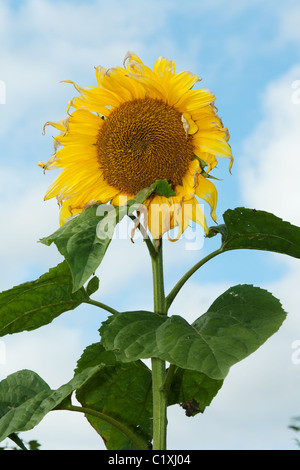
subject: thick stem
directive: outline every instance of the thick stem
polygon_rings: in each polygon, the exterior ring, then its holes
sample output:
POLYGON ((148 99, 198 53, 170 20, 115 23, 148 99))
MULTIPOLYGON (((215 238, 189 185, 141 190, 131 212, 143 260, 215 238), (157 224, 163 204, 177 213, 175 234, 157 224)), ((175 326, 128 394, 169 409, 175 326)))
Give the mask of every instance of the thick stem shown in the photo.
POLYGON ((156 253, 156 255, 152 257, 152 262, 153 284, 154 308, 154 312, 163 315, 167 314, 165 294, 164 287, 163 262, 163 258, 162 239, 161 239, 158 247, 156 253))
POLYGON ((165 362, 160 359, 156 358, 151 358, 152 370, 152 378, 153 400, 153 450, 166 450, 167 421, 166 404, 166 395, 163 389, 164 382, 166 373, 165 362))
MULTIPOLYGON (((167 417, 167 397, 163 386, 165 381, 166 373, 166 366, 164 361, 158 358, 151 358, 152 370, 152 379, 153 401, 153 450, 166 450, 167 417)), ((167 313, 165 294, 164 289, 163 268, 162 245, 162 239, 160 239, 156 254, 152 259, 153 284, 154 304, 154 312, 161 315, 166 315, 167 313)))

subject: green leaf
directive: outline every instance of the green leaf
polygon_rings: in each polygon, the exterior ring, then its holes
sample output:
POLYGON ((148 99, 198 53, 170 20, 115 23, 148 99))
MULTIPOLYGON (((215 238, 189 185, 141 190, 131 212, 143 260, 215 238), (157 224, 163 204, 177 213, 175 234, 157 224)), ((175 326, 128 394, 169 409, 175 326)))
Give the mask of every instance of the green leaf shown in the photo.
POLYGON ((73 282, 73 291, 79 290, 95 271, 103 258, 111 241, 110 235, 105 232, 100 240, 97 235, 97 227, 100 221, 113 212, 113 216, 116 217, 113 206, 104 205, 95 205, 87 208, 79 215, 71 219, 51 235, 40 240, 43 243, 47 245, 55 244, 58 250, 68 263, 71 270, 73 282), (101 212, 99 216, 99 207, 101 206, 101 212))
MULTIPOLYGON (((78 363, 76 372, 84 370, 85 367, 98 364, 101 366, 99 370, 93 377, 77 390, 76 397, 82 406, 104 413, 124 424, 145 441, 145 447, 152 438, 152 418, 151 372, 141 361, 132 362, 124 364, 120 363, 112 351, 106 351, 99 342, 88 347, 84 352, 78 363)), ((90 415, 86 415, 87 419, 103 439, 108 449, 113 450, 124 450, 137 449, 135 445, 119 430, 108 422, 90 415)))
POLYGON ((82 213, 66 222, 66 223, 50 236, 42 238, 40 242, 48 246, 54 243, 59 251, 69 264, 72 273, 73 281, 73 291, 80 289, 96 270, 100 264, 106 252, 114 234, 115 228, 118 222, 126 215, 130 216, 138 209, 150 195, 156 192, 160 194, 170 194, 170 189, 168 183, 163 181, 159 180, 150 187, 142 190, 132 199, 128 201, 125 205, 118 207, 105 204, 97 204, 86 208, 82 213))
POLYGON ((99 289, 99 279, 97 276, 93 276, 88 283, 87 287, 86 288, 87 295, 90 296, 94 293, 99 289))
POLYGON ((86 293, 82 290, 72 294, 72 279, 69 267, 65 261, 56 267, 52 268, 48 272, 36 280, 22 284, 0 293, 0 336, 20 332, 26 330, 33 330, 51 322, 55 318, 62 313, 75 308, 86 300, 86 293))
POLYGON ((206 407, 210 405, 211 402, 223 385, 223 380, 215 380, 197 371, 182 369, 177 367, 174 374, 171 385, 168 398, 168 406, 175 404, 180 404, 185 411, 187 416, 194 416, 200 412, 203 413, 206 407))
POLYGON ((100 333, 104 347, 108 350, 113 350, 119 361, 126 362, 158 356, 159 352, 156 342, 156 332, 165 322, 168 318, 151 312, 145 311, 135 311, 133 312, 123 312, 109 317, 102 325, 100 329, 100 333))
POLYGON ((211 363, 206 365, 207 371, 211 371, 211 376, 217 378, 225 377, 230 367, 234 364, 251 354, 279 329, 286 317, 286 313, 283 309, 279 300, 266 290, 248 285, 239 285, 229 289, 215 300, 205 315, 199 317, 192 325, 208 343, 215 357, 211 357, 211 363))
POLYGON ((220 232, 222 236, 222 251, 227 251, 235 249, 253 249, 270 251, 285 254, 293 257, 300 258, 300 227, 291 224, 268 212, 252 209, 248 209, 240 207, 233 210, 228 210, 223 214, 224 224, 211 228, 207 237, 211 237, 220 232))
POLYGON ((252 353, 278 330, 286 316, 279 301, 268 292, 262 289, 247 285, 231 287, 213 303, 209 310, 191 325, 183 318, 175 315, 170 317, 160 316, 150 312, 127 312, 115 315, 102 324, 100 331, 105 349, 114 351, 118 359, 125 362, 152 357, 157 357, 176 365, 181 368, 198 371, 215 380, 223 380, 228 372, 230 367, 252 353))
MULTIPOLYGON (((0 418, 12 409, 18 406, 29 398, 44 390, 49 390, 49 386, 39 375, 32 371, 28 370, 22 370, 10 375, 0 383, 0 418)), ((23 442, 16 433, 11 433, 8 437, 23 450, 27 450, 23 442)))
POLYGON ((39 375, 32 371, 24 369, 10 375, 6 379, 0 382, 0 417, 4 416, 10 409, 15 408, 30 398, 41 392, 50 390, 49 386, 39 375))
POLYGON ((76 376, 66 384, 55 390, 51 390, 47 384, 32 371, 28 371, 20 373, 18 372, 10 376, 0 383, 0 388, 3 392, 0 396, 0 409, 10 409, 0 418, 0 442, 13 433, 26 431, 35 427, 43 418, 47 413, 55 409, 76 389, 83 385, 98 369, 97 366, 86 369, 76 376), (10 406, 5 395, 2 394, 5 390, 12 399, 10 406), (11 388, 15 385, 20 391, 15 395, 11 388), (22 394, 21 390, 24 385, 27 395, 22 394), (30 389, 30 380, 34 385, 33 390, 30 389))

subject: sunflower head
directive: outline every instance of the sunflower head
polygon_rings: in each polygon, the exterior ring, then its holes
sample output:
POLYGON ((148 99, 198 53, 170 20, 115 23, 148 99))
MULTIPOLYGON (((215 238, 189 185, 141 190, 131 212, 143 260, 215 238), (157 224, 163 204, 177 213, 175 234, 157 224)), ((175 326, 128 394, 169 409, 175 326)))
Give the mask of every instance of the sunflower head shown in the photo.
POLYGON ((192 220, 207 229, 205 217, 197 198, 204 199, 210 206, 211 217, 215 220, 217 190, 209 178, 209 173, 217 164, 217 157, 229 157, 231 166, 233 161, 229 143, 229 134, 216 112, 214 95, 207 89, 192 89, 199 78, 187 71, 175 73, 175 62, 159 57, 152 68, 146 66, 136 54, 127 53, 123 66, 110 69, 96 67, 97 86, 81 88, 71 81, 80 95, 69 102, 67 110, 68 117, 62 121, 45 123, 59 130, 60 134, 54 137, 54 154, 48 162, 38 164, 45 169, 62 168, 61 172, 48 190, 45 199, 56 197, 60 206, 60 223, 79 213, 90 204, 107 203, 118 205, 133 197, 142 189, 150 186, 158 180, 167 180, 173 191, 171 198, 156 194, 150 196, 144 204, 147 210, 147 225, 154 239, 160 239, 165 232, 178 226, 177 240, 192 220))

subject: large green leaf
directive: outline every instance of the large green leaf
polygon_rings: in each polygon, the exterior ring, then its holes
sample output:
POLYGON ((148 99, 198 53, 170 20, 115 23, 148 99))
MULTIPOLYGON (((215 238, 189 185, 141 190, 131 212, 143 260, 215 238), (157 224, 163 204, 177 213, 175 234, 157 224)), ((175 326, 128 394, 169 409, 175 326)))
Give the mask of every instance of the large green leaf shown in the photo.
POLYGON ((51 390, 47 384, 32 371, 23 371, 15 373, 8 377, 0 383, 0 409, 5 412, 0 421, 0 442, 13 433, 26 431, 35 427, 44 417, 49 412, 57 408, 75 390, 84 384, 91 376, 97 372, 99 366, 87 368, 68 382, 56 390, 51 390), (24 387, 24 393, 21 392, 24 387))
POLYGON ((30 398, 43 391, 49 391, 50 389, 49 385, 37 374, 30 370, 25 369, 12 374, 0 382, 0 417, 4 416, 10 409, 15 408, 30 398))
POLYGON ((152 313, 148 311, 136 311, 132 312, 125 312, 109 317, 107 321, 103 322, 100 329, 100 333, 104 347, 108 350, 112 350, 120 361, 127 362, 134 360, 143 359, 158 356, 160 352, 156 340, 156 334, 159 329, 169 318, 152 313))
POLYGON ((100 238, 97 237, 97 227, 99 222, 114 211, 113 206, 101 205, 103 211, 99 217, 99 205, 94 205, 85 209, 80 215, 71 219, 51 235, 40 240, 43 243, 47 245, 55 244, 68 263, 72 273, 74 291, 78 290, 87 281, 97 268, 104 256, 111 241, 111 236, 100 238))
POLYGON ((151 357, 157 357, 176 365, 180 368, 194 370, 202 373, 213 379, 222 380, 227 374, 231 366, 249 355, 265 342, 272 335, 278 330, 286 316, 279 301, 268 292, 262 289, 247 285, 239 285, 229 289, 215 301, 206 313, 200 317, 191 325, 183 318, 175 315, 170 317, 162 316, 149 312, 127 312, 115 315, 104 322, 100 330, 104 347, 109 350, 113 350, 119 360, 126 362, 151 357))
POLYGON ((150 187, 143 189, 132 199, 122 206, 118 207, 112 205, 102 204, 98 204, 88 207, 79 215, 71 219, 50 236, 43 238, 39 241, 49 246, 54 243, 67 261, 70 267, 73 278, 73 292, 81 288, 99 266, 106 252, 114 234, 115 228, 118 222, 126 215, 131 216, 143 204, 145 200, 155 192, 164 195, 168 195, 172 194, 172 190, 166 181, 159 180, 150 187))
MULTIPOLYGON (((77 390, 76 397, 82 406, 98 411, 113 418, 122 423, 145 442, 145 449, 152 438, 152 416, 151 371, 140 361, 131 362, 123 364, 118 361, 112 351, 106 351, 100 343, 96 343, 86 349, 78 363, 76 373, 88 366, 99 364, 101 368, 93 377, 77 390)), ((108 449, 113 450, 122 450, 137 449, 134 443, 116 427, 106 421, 90 415, 86 415, 87 419, 103 439, 108 449)))
POLYGON ((300 258, 300 227, 291 224, 268 212, 240 207, 233 210, 228 210, 222 215, 225 223, 211 228, 207 237, 211 237, 219 233, 222 235, 222 251, 227 251, 235 249, 251 249, 271 251, 288 255, 293 257, 300 258))
POLYGON ((84 301, 87 297, 83 289, 75 293, 72 293, 72 277, 66 261, 53 268, 36 280, 22 284, 0 293, 0 336, 28 330, 33 330, 51 322, 56 317, 65 311, 74 309, 84 301))

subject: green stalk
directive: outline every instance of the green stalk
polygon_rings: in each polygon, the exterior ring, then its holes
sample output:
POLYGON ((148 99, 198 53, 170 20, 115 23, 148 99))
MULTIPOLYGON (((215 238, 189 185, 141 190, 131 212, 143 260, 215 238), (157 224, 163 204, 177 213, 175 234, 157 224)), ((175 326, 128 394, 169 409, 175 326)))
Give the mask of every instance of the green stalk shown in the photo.
POLYGON ((140 450, 147 450, 148 448, 147 443, 127 427, 120 422, 110 416, 98 411, 89 408, 71 405, 69 405, 65 410, 85 413, 86 415, 90 415, 103 420, 111 424, 121 431, 124 435, 130 439, 133 444, 140 450))
MULTIPOLYGON (((166 374, 166 368, 165 361, 158 358, 151 358, 152 370, 153 411, 153 450, 166 450, 167 419, 167 396, 165 392, 164 385, 166 374)), ((162 245, 162 239, 156 242, 159 244, 155 255, 151 257, 152 261, 153 283, 154 307, 154 312, 161 315, 166 315, 167 313, 166 302, 164 288, 163 268, 162 245)))
POLYGON ((168 295, 165 300, 167 310, 168 309, 169 309, 173 301, 180 290, 190 277, 202 266, 211 259, 220 254, 224 251, 222 247, 221 248, 211 253, 194 265, 177 283, 168 295))
POLYGON ((88 298, 89 299, 85 300, 85 303, 96 306, 109 312, 110 313, 115 314, 120 313, 111 307, 103 303, 96 301, 92 299, 88 298))

